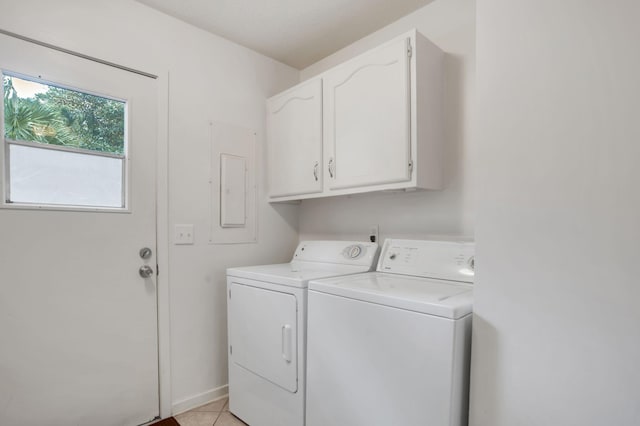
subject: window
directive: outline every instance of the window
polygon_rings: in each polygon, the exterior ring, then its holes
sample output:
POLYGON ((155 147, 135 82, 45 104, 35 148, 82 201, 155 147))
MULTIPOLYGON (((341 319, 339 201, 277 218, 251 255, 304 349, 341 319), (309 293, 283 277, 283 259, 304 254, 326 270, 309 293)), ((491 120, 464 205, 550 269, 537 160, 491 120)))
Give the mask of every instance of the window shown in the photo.
POLYGON ((5 194, 5 205, 23 205, 110 208, 124 209, 126 205, 125 189, 126 153, 126 102, 70 89, 29 77, 6 73, 2 74, 3 81, 5 194))

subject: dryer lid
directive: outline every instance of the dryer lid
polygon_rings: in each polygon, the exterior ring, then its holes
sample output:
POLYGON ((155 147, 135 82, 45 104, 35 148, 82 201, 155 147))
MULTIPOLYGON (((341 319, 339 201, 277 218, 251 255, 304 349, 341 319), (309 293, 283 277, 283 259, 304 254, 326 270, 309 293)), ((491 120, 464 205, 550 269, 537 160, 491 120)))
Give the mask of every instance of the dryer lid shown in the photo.
POLYGON ((290 263, 231 268, 227 269, 227 275, 230 276, 251 279, 299 288, 306 288, 309 280, 366 272, 374 269, 379 247, 377 243, 371 243, 352 241, 301 241, 297 248, 290 263))
POLYGON ((371 266, 351 265, 329 264, 313 262, 303 262, 296 261, 289 263, 232 268, 227 269, 228 276, 255 280, 293 287, 302 288, 306 288, 309 280, 326 278, 359 273, 367 272, 371 270, 371 266))

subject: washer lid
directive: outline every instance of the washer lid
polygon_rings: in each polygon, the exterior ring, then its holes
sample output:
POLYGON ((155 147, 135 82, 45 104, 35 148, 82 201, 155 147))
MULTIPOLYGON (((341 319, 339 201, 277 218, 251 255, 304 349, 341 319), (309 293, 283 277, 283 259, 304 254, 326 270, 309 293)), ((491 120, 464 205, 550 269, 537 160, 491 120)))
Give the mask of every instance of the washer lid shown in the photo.
POLYGON ((388 306, 442 317, 452 319, 457 319, 467 315, 472 312, 473 298, 473 285, 464 283, 376 272, 372 272, 352 276, 310 281, 309 286, 310 290, 388 306))
POLYGON ((226 269, 228 276, 250 279, 293 287, 306 288, 309 281, 315 279, 319 279, 366 272, 370 271, 371 267, 366 265, 351 265, 311 262, 294 261, 289 263, 233 268, 226 269))

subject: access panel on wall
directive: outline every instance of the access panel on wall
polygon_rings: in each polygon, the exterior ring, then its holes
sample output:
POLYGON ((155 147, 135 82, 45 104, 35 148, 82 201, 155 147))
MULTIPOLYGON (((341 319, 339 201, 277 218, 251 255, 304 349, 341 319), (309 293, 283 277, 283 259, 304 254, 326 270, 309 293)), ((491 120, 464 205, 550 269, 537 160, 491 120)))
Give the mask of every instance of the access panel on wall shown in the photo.
POLYGON ((233 125, 215 122, 211 123, 212 139, 211 174, 210 178, 211 190, 210 243, 217 244, 250 243, 257 241, 256 169, 255 152, 256 133, 252 130, 233 125))

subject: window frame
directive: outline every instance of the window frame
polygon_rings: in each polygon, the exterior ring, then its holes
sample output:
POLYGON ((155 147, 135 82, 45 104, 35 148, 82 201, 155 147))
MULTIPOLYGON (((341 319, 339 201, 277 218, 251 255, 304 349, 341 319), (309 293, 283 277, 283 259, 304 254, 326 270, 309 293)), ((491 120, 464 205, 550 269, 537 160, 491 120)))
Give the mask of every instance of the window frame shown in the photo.
MULTIPOLYGON (((0 196, 0 209, 15 210, 33 210, 114 213, 131 213, 130 197, 131 187, 131 164, 129 156, 129 136, 130 132, 129 119, 129 104, 128 100, 66 84, 51 81, 26 74, 5 69, 0 69, 0 79, 3 80, 5 76, 18 78, 50 86, 91 95, 124 103, 124 139, 123 154, 117 154, 73 147, 10 139, 5 137, 5 124, 4 101, 0 103, 0 130, 2 137, 2 149, 0 149, 0 196), (122 160, 122 207, 96 206, 88 206, 65 204, 50 204, 44 203, 14 202, 10 201, 10 154, 9 150, 11 145, 50 150, 118 159, 122 160)), ((0 93, 4 100, 4 84, 0 89, 0 93)))

